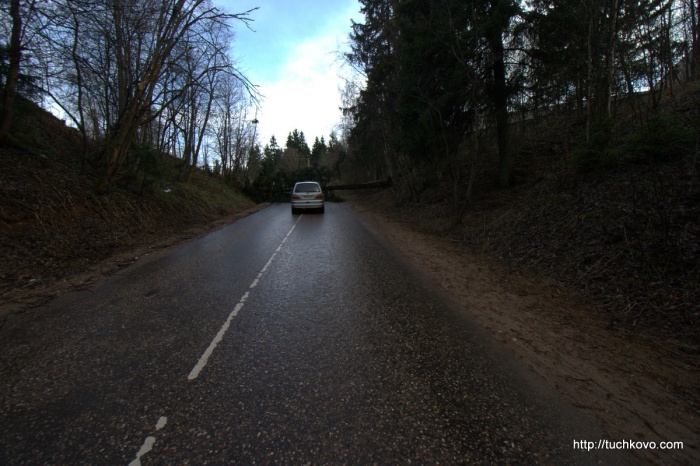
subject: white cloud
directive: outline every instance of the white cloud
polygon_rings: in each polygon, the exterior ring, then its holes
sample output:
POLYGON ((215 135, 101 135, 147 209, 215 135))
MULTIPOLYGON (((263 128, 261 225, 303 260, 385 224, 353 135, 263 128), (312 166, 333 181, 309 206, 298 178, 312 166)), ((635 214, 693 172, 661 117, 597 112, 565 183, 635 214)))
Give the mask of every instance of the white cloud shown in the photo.
POLYGON ((289 133, 295 129, 303 131, 309 144, 313 143, 314 138, 323 136, 327 139, 333 127, 340 119, 338 85, 338 68, 335 62, 335 37, 328 36, 322 39, 301 43, 294 50, 280 70, 276 81, 262 84, 260 90, 265 97, 258 119, 261 143, 266 144, 274 133, 279 144, 283 147, 289 133))
POLYGON ((314 138, 323 136, 327 138, 333 128, 341 120, 339 90, 342 86, 339 76, 340 67, 336 60, 337 51, 347 41, 350 30, 351 18, 361 19, 359 3, 355 0, 300 0, 293 2, 281 0, 215 0, 216 4, 226 7, 233 11, 240 11, 256 5, 261 5, 251 16, 255 21, 252 26, 256 33, 238 25, 236 42, 234 48, 236 55, 241 58, 240 65, 254 84, 258 85, 264 99, 258 112, 258 139, 263 145, 268 143, 273 134, 283 147, 288 134, 295 129, 303 131, 309 144, 313 143, 314 138))
POLYGON ((327 140, 332 128, 340 121, 340 106, 338 70, 339 66, 336 62, 337 34, 331 34, 326 36, 303 42, 294 47, 294 51, 278 72, 274 82, 262 83, 260 90, 265 97, 258 115, 260 140, 263 144, 267 144, 271 136, 275 136, 280 146, 284 146, 288 134, 295 129, 303 131, 309 144, 313 143, 314 138, 324 136, 327 140))

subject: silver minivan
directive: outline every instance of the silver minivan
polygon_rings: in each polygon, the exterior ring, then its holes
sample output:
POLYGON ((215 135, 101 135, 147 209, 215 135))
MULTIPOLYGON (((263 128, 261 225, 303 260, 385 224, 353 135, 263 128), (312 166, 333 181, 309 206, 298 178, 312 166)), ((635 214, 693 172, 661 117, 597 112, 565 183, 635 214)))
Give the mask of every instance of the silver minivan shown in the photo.
POLYGON ((298 182, 293 187, 291 198, 291 206, 292 214, 296 214, 301 211, 314 210, 324 214, 324 195, 321 187, 318 182, 308 181, 298 182))

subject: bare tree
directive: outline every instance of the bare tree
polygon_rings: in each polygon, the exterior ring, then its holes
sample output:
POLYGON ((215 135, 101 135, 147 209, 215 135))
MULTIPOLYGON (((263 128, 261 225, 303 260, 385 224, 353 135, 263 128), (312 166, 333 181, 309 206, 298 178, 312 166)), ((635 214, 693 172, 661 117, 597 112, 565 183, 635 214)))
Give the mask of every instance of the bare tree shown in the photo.
POLYGON ((175 47, 192 25, 210 15, 218 16, 217 10, 197 11, 203 2, 197 1, 187 4, 182 0, 163 1, 159 6, 155 2, 145 1, 139 10, 133 9, 126 0, 115 0, 111 6, 111 17, 114 23, 115 39, 114 43, 117 78, 117 118, 107 134, 105 153, 105 171, 97 186, 97 191, 104 191, 110 188, 115 180, 139 128, 151 114, 154 95, 167 60, 183 58, 171 55, 175 47))
MULTIPOLYGON (((18 93, 21 77, 27 86, 34 77, 31 73, 37 71, 28 65, 33 62, 32 55, 40 52, 40 46, 34 42, 35 35, 45 27, 45 18, 35 0, 23 2, 16 0, 9 0, 5 2, 8 7, 7 11, 0 10, 0 22, 4 23, 0 29, 0 37, 6 36, 7 38, 4 44, 0 45, 0 58, 4 62, 6 57, 8 63, 6 72, 4 76, 4 85, 2 91, 2 105, 0 109, 0 143, 6 143, 9 133, 14 114, 16 97, 18 93), (20 72, 24 68, 24 76, 20 72)), ((45 10, 47 6, 42 5, 45 10)))
POLYGON ((13 116, 14 106, 18 77, 20 68, 21 50, 21 44, 20 39, 22 27, 22 19, 20 15, 19 0, 11 0, 10 5, 10 15, 12 22, 10 41, 7 52, 9 57, 9 66, 4 88, 2 114, 0 120, 0 144, 4 144, 7 138, 13 116))
POLYGON ((251 102, 239 80, 229 75, 224 75, 219 83, 213 126, 216 134, 216 139, 214 151, 219 157, 223 177, 229 182, 240 185, 244 185, 250 181, 249 163, 251 154, 257 152, 256 130, 257 118, 251 114, 257 102, 251 102))
POLYGON ((219 23, 207 23, 205 28, 200 27, 187 34, 186 53, 181 65, 184 82, 183 106, 176 121, 183 137, 183 159, 185 167, 198 165, 202 148, 208 132, 214 135, 216 131, 210 130, 213 104, 218 100, 229 98, 230 87, 236 85, 242 92, 244 87, 236 76, 234 68, 227 54, 227 47, 232 40, 230 32, 219 23))

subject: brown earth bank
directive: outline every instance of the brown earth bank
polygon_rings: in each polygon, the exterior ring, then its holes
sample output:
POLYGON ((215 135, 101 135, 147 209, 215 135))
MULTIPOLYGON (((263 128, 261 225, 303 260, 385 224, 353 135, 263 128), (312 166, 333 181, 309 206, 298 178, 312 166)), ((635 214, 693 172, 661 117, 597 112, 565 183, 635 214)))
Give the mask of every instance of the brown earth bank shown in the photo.
POLYGON ((676 346, 622 327, 611 327, 607 313, 581 295, 557 282, 513 269, 513 265, 470 250, 462 241, 450 236, 426 232, 426 215, 406 214, 389 206, 386 195, 356 195, 348 202, 357 210, 368 225, 384 237, 502 342, 530 368, 566 397, 570 403, 590 415, 601 428, 606 440, 648 442, 683 441, 683 450, 666 451, 647 449, 631 451, 641 461, 662 464, 697 464, 700 460, 700 381, 696 359, 682 352, 676 346))
MULTIPOLYGON (((130 235, 130 242, 121 242, 89 260, 66 260, 60 263, 52 262, 53 268, 41 270, 41 258, 37 258, 37 264, 34 268, 25 266, 24 270, 36 270, 18 280, 4 280, 0 297, 0 327, 15 314, 20 314, 42 305, 67 292, 86 288, 99 279, 114 273, 146 256, 157 254, 166 254, 171 247, 183 242, 205 235, 239 219, 252 214, 269 205, 264 203, 225 214, 220 219, 197 225, 186 224, 180 229, 171 228, 161 231, 152 231, 139 235, 130 235)), ((12 257, 8 257, 8 262, 4 263, 3 268, 12 269, 12 257)), ((20 250, 26 250, 25 246, 19 245, 20 250)))
MULTIPOLYGON (((94 195, 94 173, 81 169, 79 153, 80 141, 73 132, 48 114, 36 130, 39 141, 52 141, 46 145, 25 150, 20 147, 0 148, 0 292, 0 325, 13 314, 41 304, 70 289, 86 286, 99 277, 113 272, 147 254, 152 254, 178 242, 197 236, 263 208, 265 204, 259 205, 201 172, 195 172, 185 181, 178 181, 176 175, 142 193, 132 189, 117 190, 104 195, 94 195)), ((163 160, 163 170, 178 171, 176 160, 163 160)))

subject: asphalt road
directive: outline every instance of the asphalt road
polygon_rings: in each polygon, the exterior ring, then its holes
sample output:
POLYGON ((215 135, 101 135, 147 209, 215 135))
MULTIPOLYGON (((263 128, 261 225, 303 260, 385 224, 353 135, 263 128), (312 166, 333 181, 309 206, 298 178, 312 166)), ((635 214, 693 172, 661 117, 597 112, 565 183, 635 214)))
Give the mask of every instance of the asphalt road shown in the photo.
POLYGON ((133 265, 87 289, 65 295, 46 306, 12 318, 0 329, 0 464, 357 464, 570 463, 619 462, 626 458, 574 448, 574 441, 603 439, 586 417, 570 406, 470 319, 468 310, 457 307, 405 263, 344 204, 328 204, 325 214, 291 215, 289 205, 274 205, 211 234, 154 257, 141 258, 133 265))

